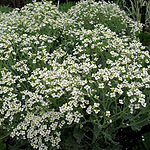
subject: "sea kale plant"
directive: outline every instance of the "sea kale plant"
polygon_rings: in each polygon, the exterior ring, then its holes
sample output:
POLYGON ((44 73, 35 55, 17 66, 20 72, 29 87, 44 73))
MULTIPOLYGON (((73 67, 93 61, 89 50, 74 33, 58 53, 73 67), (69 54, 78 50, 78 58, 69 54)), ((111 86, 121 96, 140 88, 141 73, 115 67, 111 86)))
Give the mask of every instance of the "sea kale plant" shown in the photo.
POLYGON ((139 29, 141 29, 141 24, 137 22, 135 22, 130 18, 126 15, 125 11, 121 10, 118 5, 117 5, 114 3, 108 3, 104 1, 95 2, 90 0, 88 1, 82 1, 71 8, 68 12, 68 16, 70 17, 77 22, 80 22, 82 26, 86 29, 94 29, 94 25, 101 23, 102 24, 108 27, 110 30, 115 32, 119 34, 124 34, 124 33, 128 35, 133 36, 139 33, 139 29))
POLYGON ((0 126, 10 134, 10 136, 17 139, 28 140, 31 145, 34 149, 43 150, 66 149, 64 150, 76 149, 80 150, 87 149, 112 148, 118 144, 116 140, 117 132, 123 128, 131 127, 136 130, 149 123, 150 115, 149 102, 150 96, 148 91, 150 87, 150 54, 135 36, 135 32, 140 32, 141 26, 138 22, 134 22, 126 16, 125 12, 121 11, 116 4, 101 2, 97 3, 92 0, 89 0, 80 2, 66 13, 62 13, 58 11, 57 7, 53 6, 51 2, 36 2, 27 5, 20 10, 16 9, 7 14, 0 14, 0 126))

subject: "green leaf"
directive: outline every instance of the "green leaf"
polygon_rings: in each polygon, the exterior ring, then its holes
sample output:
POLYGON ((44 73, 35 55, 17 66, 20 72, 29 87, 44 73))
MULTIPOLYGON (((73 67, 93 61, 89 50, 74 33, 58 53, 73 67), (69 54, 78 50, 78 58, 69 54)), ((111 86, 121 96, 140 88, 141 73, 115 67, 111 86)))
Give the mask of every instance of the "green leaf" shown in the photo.
POLYGON ((78 125, 74 128, 73 135, 74 139, 75 138, 77 143, 80 144, 82 139, 83 139, 84 135, 83 131, 80 129, 78 125))
POLYGON ((69 136, 69 137, 65 139, 64 145, 63 149, 68 150, 81 150, 81 145, 76 143, 76 142, 72 135, 69 136))
POLYGON ((143 137, 143 143, 146 149, 146 150, 150 150, 150 132, 148 132, 142 135, 143 137))
POLYGON ((97 140, 101 130, 100 126, 99 128, 98 125, 94 125, 93 133, 93 137, 92 144, 95 143, 96 139, 97 140))
POLYGON ((18 139, 20 140, 15 140, 13 144, 14 145, 9 145, 9 149, 12 150, 31 150, 31 147, 27 140, 18 139))
POLYGON ((2 142, 0 142, 0 150, 6 150, 6 144, 2 142))
POLYGON ((131 127, 133 131, 137 131, 141 130, 142 127, 149 124, 149 115, 147 114, 142 115, 138 120, 133 120, 133 124, 132 122, 133 125, 131 127))
POLYGON ((106 150, 102 148, 100 148, 98 143, 95 143, 93 146, 92 150, 106 150))
POLYGON ((106 149, 108 150, 122 150, 122 146, 118 143, 119 144, 110 145, 112 146, 106 149))

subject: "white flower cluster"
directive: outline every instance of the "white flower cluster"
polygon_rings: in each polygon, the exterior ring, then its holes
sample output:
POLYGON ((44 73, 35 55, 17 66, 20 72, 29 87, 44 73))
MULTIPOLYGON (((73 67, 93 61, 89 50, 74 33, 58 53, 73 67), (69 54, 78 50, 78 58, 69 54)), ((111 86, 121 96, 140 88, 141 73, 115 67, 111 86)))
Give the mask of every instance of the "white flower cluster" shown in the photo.
POLYGON ((108 27, 113 31, 117 33, 124 34, 124 33, 127 34, 132 35, 132 36, 141 31, 143 25, 138 22, 135 22, 126 15, 125 11, 121 10, 117 4, 103 1, 96 2, 93 0, 83 0, 77 4, 71 8, 68 12, 68 16, 83 26, 84 28, 89 29, 93 29, 95 24, 102 24, 108 27))
POLYGON ((61 140, 61 133, 62 129, 78 123, 86 122, 86 116, 92 122, 94 117, 94 121, 103 125, 113 123, 114 116, 118 113, 137 114, 147 105, 147 96, 142 90, 150 88, 150 55, 136 38, 123 35, 121 36, 109 25, 112 24, 114 18, 119 18, 122 26, 121 31, 127 31, 128 25, 133 28, 129 32, 134 33, 140 30, 139 25, 133 22, 114 4, 103 2, 96 3, 90 0, 88 1, 81 1, 66 14, 62 14, 58 9, 49 2, 37 3, 29 4, 20 10, 15 9, 14 11, 8 14, 1 14, 0 17, 0 106, 0 125, 5 126, 11 131, 11 136, 28 139, 34 149, 43 150, 48 150, 51 146, 59 149, 61 140), (91 24, 93 28, 87 28, 86 21, 91 24), (92 19, 88 22, 87 18, 92 19), (84 18, 85 22, 82 22, 84 18))

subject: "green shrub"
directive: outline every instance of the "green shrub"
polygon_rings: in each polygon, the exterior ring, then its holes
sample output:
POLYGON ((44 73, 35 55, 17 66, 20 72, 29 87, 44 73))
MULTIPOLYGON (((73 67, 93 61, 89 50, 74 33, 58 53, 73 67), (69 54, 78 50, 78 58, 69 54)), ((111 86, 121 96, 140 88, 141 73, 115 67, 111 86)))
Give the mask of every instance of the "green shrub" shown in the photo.
POLYGON ((142 45, 149 46, 150 48, 150 33, 148 32, 144 32, 146 33, 142 33, 139 35, 140 41, 144 44, 142 45))
POLYGON ((121 34, 125 32, 128 35, 134 35, 140 31, 142 27, 140 23, 139 22, 135 22, 126 15, 125 11, 120 10, 119 6, 114 3, 107 3, 104 1, 94 2, 93 0, 89 0, 87 1, 82 1, 80 2, 69 10, 68 12, 68 16, 77 22, 81 23, 84 28, 89 29, 93 29, 95 24, 102 24, 108 27, 113 31, 119 34, 119 33, 121 34))
MULTIPOLYGON (((42 3, 37 3, 29 4, 20 10, 16 9, 12 12, 8 14, 1 14, 0 19, 0 77, 0 124, 2 128, 10 132, 10 136, 20 140, 28 140, 32 147, 39 150, 53 150, 61 148, 68 150, 89 150, 87 149, 97 150, 101 148, 108 149, 122 149, 121 145, 115 140, 119 129, 130 127, 134 130, 140 130, 144 125, 149 124, 150 114, 149 104, 150 70, 149 53, 136 38, 132 36, 120 35, 122 29, 116 33, 110 26, 103 22, 105 24, 96 23, 90 28, 77 21, 78 18, 68 17, 70 13, 73 14, 74 8, 70 9, 68 13, 63 13, 59 12, 57 7, 53 6, 51 2, 46 2, 42 3)), ((88 3, 95 6, 102 7, 114 6, 113 4, 103 5, 91 1, 79 2, 76 7, 84 4, 84 8, 88 7, 88 3)), ((131 31, 134 35, 139 28, 135 31, 132 27, 131 31)), ((107 13, 111 12, 111 9, 107 9, 107 13)), ((81 19, 84 18, 82 12, 81 19)))
POLYGON ((7 13, 13 10, 11 9, 13 8, 11 8, 7 6, 0 6, 0 13, 7 13))
POLYGON ((59 10, 63 12, 67 12, 68 10, 69 9, 77 3, 74 2, 68 2, 60 4, 59 9, 59 10))

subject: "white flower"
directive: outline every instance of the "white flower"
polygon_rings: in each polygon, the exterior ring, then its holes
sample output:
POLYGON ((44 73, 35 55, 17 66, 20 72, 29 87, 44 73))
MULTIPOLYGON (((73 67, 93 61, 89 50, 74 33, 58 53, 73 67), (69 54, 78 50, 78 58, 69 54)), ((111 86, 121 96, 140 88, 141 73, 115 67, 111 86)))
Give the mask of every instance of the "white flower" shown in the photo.
POLYGON ((135 109, 139 109, 140 108, 140 104, 135 104, 135 109))
POLYGON ((110 117, 109 116, 111 115, 110 112, 111 111, 106 111, 106 116, 110 117))
POLYGON ((91 47, 93 50, 95 46, 94 45, 93 43, 91 46, 91 47))
POLYGON ((93 113, 92 112, 92 106, 91 105, 87 108, 86 112, 89 114, 93 113))
POLYGON ((129 97, 133 95, 133 92, 131 90, 127 92, 127 94, 129 97))
POLYGON ((110 92, 110 96, 111 98, 116 97, 116 96, 115 92, 111 93, 110 92))
POLYGON ((99 83, 99 88, 104 88, 104 83, 99 83))
POLYGON ((121 99, 119 99, 119 103, 123 105, 124 103, 125 102, 121 99))
POLYGON ((98 103, 94 103, 94 107, 99 107, 101 105, 98 103))

